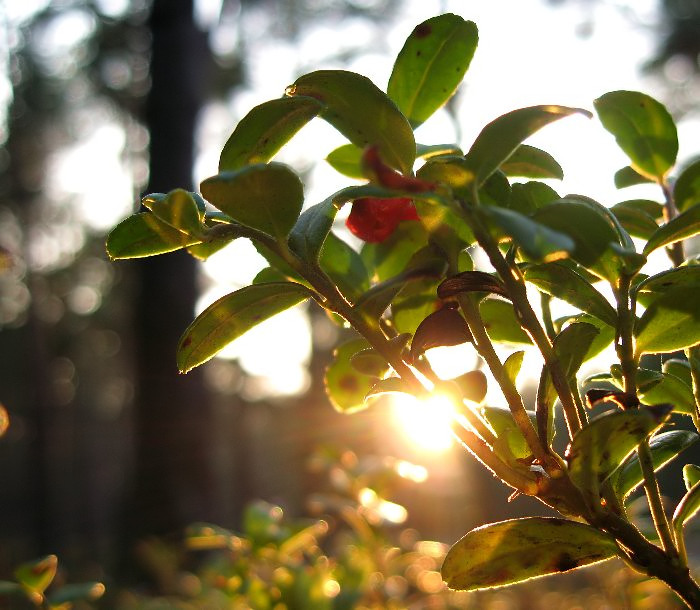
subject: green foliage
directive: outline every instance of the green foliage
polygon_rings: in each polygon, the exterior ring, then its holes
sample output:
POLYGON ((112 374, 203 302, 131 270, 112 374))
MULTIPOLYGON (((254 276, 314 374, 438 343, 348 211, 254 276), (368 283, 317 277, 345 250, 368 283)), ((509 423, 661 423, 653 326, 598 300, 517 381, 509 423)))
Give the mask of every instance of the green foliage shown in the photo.
MULTIPOLYGON (((700 233, 699 164, 677 169, 677 127, 663 104, 640 92, 620 91, 604 94, 593 103, 603 127, 613 134, 631 164, 614 174, 618 188, 654 182, 664 202, 632 198, 608 207, 582 195, 561 196, 541 179, 560 179, 564 172, 553 156, 524 142, 540 129, 571 115, 593 116, 588 110, 548 104, 517 109, 489 122, 463 154, 461 143, 416 143, 414 131, 450 99, 467 71, 478 40, 476 25, 454 15, 441 15, 416 26, 395 61, 386 93, 361 74, 329 69, 302 75, 287 89, 286 97, 257 106, 236 126, 221 155, 220 173, 202 182, 200 195, 179 190, 144 198, 145 209, 120 223, 107 238, 107 251, 113 259, 149 256, 183 248, 202 258, 236 238, 250 239, 270 265, 252 284, 210 305, 187 329, 178 349, 178 366, 183 372, 203 363, 257 323, 307 298, 358 334, 338 347, 324 377, 332 406, 343 412, 357 411, 386 393, 401 392, 420 398, 445 389, 456 405, 452 431, 480 462, 517 493, 533 495, 562 515, 561 519, 532 518, 485 525, 467 534, 448 554, 442 574, 450 586, 469 590, 499 586, 572 569, 616 556, 670 585, 690 607, 700 607, 700 587, 689 577, 683 527, 700 507, 697 467, 684 469, 688 491, 671 518, 665 511, 655 473, 696 440, 696 433, 666 428, 670 417, 687 417, 700 427, 700 265, 684 251, 686 240, 700 233), (349 140, 326 157, 339 174, 364 181, 340 189, 318 204, 305 203, 302 182, 295 169, 272 161, 275 154, 303 125, 319 116, 349 140), (442 383, 431 367, 428 349, 469 342, 501 389, 505 405, 485 404, 486 376, 477 370, 442 383), (525 352, 500 356, 513 343, 540 353, 542 370, 534 406, 515 388, 525 352), (604 373, 590 377, 586 398, 592 406, 606 403, 607 413, 590 419, 578 383, 580 367, 613 343, 615 352, 604 373), (655 533, 643 536, 628 509, 629 496, 641 485, 645 487, 655 533), (561 409, 567 426, 568 453, 560 455, 552 445, 554 409, 561 409), (346 241, 338 218, 348 202, 355 214, 349 227, 365 244, 346 241), (670 267, 659 270, 646 263, 649 256, 664 247, 670 267), (575 311, 557 320, 552 314, 559 300, 575 311), (666 353, 676 353, 658 370, 648 369, 666 353), (489 269, 477 268, 487 258, 489 269)), ((247 534, 249 540, 264 539, 291 554, 315 529, 274 538, 283 528, 259 516, 263 525, 247 534)), ((315 576, 296 572, 292 580, 310 596, 315 576)), ((251 580, 246 595, 260 595, 265 586, 251 580)), ((221 539, 216 532, 199 540, 221 539)))

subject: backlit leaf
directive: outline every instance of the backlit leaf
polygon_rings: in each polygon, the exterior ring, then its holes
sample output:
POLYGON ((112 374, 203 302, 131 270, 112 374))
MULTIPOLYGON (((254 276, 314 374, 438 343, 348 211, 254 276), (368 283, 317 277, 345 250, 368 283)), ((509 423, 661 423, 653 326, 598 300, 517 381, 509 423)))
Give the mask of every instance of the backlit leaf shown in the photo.
POLYGON ((642 175, 629 166, 625 166, 616 172, 614 176, 614 183, 617 188, 620 189, 641 184, 650 183, 654 181, 642 175))
POLYGON ((28 591, 42 595, 52 582, 57 573, 58 561, 56 555, 49 555, 40 559, 24 563, 18 566, 14 571, 14 575, 18 582, 28 591))
POLYGON ((380 378, 387 374, 390 369, 390 365, 377 351, 372 348, 368 348, 360 351, 352 355, 350 359, 351 365, 359 372, 365 375, 369 375, 375 377, 380 378))
POLYGON ((616 91, 604 94, 593 103, 603 126, 614 135, 619 146, 625 152, 632 162, 631 166, 637 173, 654 180, 662 180, 675 163, 678 150, 678 141, 675 123, 665 107, 660 102, 645 94, 634 91, 616 91))
POLYGON ((478 41, 477 26, 471 21, 466 21, 454 14, 443 14, 432 18, 418 25, 407 39, 397 58, 388 84, 387 93, 415 128, 427 119, 451 97, 463 78, 474 54, 478 41))
POLYGON ((503 365, 504 370, 509 379, 514 386, 516 385, 516 380, 522 366, 523 360, 525 353, 524 351, 516 351, 508 356, 503 365))
POLYGON ((677 178, 673 187, 673 193, 675 205, 681 213, 700 203, 700 159, 686 167, 677 178))
POLYGON ((611 326, 616 326, 617 314, 613 307, 596 289, 571 267, 557 262, 527 266, 524 270, 525 279, 536 286, 545 293, 560 299, 598 318, 611 326))
POLYGON ((642 299, 642 295, 647 295, 647 300, 656 296, 669 290, 684 287, 696 287, 700 288, 700 266, 694 265, 689 265, 665 270, 644 279, 638 284, 635 289, 638 299, 642 299))
POLYGON ((241 224, 261 231, 279 239, 286 237, 298 219, 304 199, 302 183, 296 174, 287 166, 275 163, 246 166, 238 170, 223 172, 207 179, 201 185, 202 193, 207 200, 241 224))
POLYGON ((290 249, 305 262, 314 262, 318 261, 322 247, 332 227, 338 208, 334 201, 333 196, 318 204, 314 205, 303 212, 298 219, 291 231, 288 242, 290 249))
POLYGON ((566 456, 569 464, 569 473, 572 481, 582 489, 595 494, 600 484, 620 466, 643 440, 652 435, 667 419, 671 411, 672 406, 663 404, 631 410, 606 413, 590 420, 587 425, 578 432, 569 446, 566 456))
POLYGON ((672 519, 672 524, 677 538, 683 537, 683 529, 686 522, 696 515, 700 508, 700 481, 689 489, 683 497, 675 509, 672 519))
POLYGON ((658 248, 669 245, 696 235, 700 232, 700 204, 689 208, 675 218, 658 228, 650 238, 644 248, 643 253, 647 255, 658 248))
POLYGON ((344 413, 351 413, 365 408, 365 398, 376 382, 376 378, 358 372, 351 364, 352 357, 357 353, 370 347, 365 339, 356 339, 340 345, 334 352, 333 359, 326 369, 324 377, 326 392, 335 409, 344 413))
POLYGON ((535 179, 563 179, 563 170, 557 161, 548 153, 535 147, 521 143, 515 150, 500 166, 500 170, 508 176, 523 177, 535 179))
POLYGON ((326 160, 336 171, 350 178, 361 179, 365 178, 361 163, 362 154, 363 150, 351 142, 340 146, 332 151, 327 155, 326 160))
POLYGON ((151 210, 154 215, 167 224, 182 232, 195 237, 200 236, 202 229, 202 222, 204 218, 204 211, 200 209, 191 193, 182 189, 177 189, 168 193, 164 198, 144 198, 143 202, 144 206, 151 210))
POLYGON ((311 291, 300 284, 289 282, 276 282, 248 286, 220 298, 204 310, 187 328, 180 340, 177 351, 177 360, 178 370, 184 373, 205 362, 231 342, 262 321, 303 301, 311 296, 311 291))
MULTIPOLYGON (((673 364, 669 367, 664 366, 663 372, 642 367, 638 368, 636 377, 637 391, 638 396, 644 404, 668 403, 674 406, 674 412, 689 414, 693 413, 695 403, 691 384, 668 371, 673 368, 673 364)), ((624 387, 622 369, 619 364, 615 364, 610 367, 611 378, 608 380, 622 390, 624 387)))
POLYGON ((683 468, 683 477, 686 488, 688 490, 693 487, 696 483, 700 482, 700 466, 693 464, 686 464, 683 468))
POLYGON ((559 194, 551 187, 541 182, 535 181, 531 181, 523 183, 514 183, 511 187, 511 194, 508 203, 509 208, 526 215, 532 214, 539 208, 560 198, 559 194))
MULTIPOLYGON (((675 458, 684 450, 694 444, 700 437, 694 432, 686 430, 669 430, 656 435, 649 441, 654 471, 658 471, 675 458)), ((623 465, 611 478, 613 487, 620 498, 625 498, 643 483, 643 476, 638 457, 635 453, 628 458, 623 465)))
POLYGON ((669 289, 662 293, 651 302, 638 321, 635 328, 636 340, 636 348, 639 353, 668 353, 694 346, 700 342, 700 291, 697 286, 681 286, 669 289))
POLYGON ((136 213, 128 217, 117 225, 109 234, 106 243, 106 250, 111 259, 124 259, 145 257, 174 251, 189 246, 200 243, 202 238, 192 237, 163 222, 150 212, 136 213))
POLYGON ((492 341, 519 344, 532 344, 531 339, 522 328, 516 318, 513 306, 509 302, 498 299, 491 298, 487 298, 479 303, 479 311, 488 335, 492 341))
MULTIPOLYGON (((516 423, 510 410, 505 408, 498 407, 482 406, 480 411, 497 437, 497 441, 493 449, 498 456, 514 467, 518 467, 517 460, 529 457, 532 452, 516 423)), ((534 426, 536 424, 534 411, 527 411, 534 426)))
POLYGON ((369 145, 376 145, 383 160, 391 166, 405 174, 411 174, 416 154, 416 147, 412 129, 408 121, 386 94, 367 78, 353 72, 338 70, 322 70, 309 73, 299 78, 287 89, 286 94, 293 97, 304 96, 315 98, 324 105, 320 115, 354 144, 363 149, 369 145))
POLYGON ((508 298, 508 294, 504 284, 499 278, 491 274, 482 271, 474 270, 460 273, 445 279, 438 287, 437 293, 440 298, 444 299, 455 296, 461 293, 476 292, 492 293, 508 298))
POLYGON ((319 101, 310 97, 286 97, 268 101, 256 106, 244 117, 239 122, 222 149, 219 162, 219 172, 231 171, 249 165, 267 162, 305 125, 321 111, 322 105, 319 101))
POLYGON ((518 109, 501 116, 490 123, 480 132, 466 156, 467 163, 475 173, 477 182, 480 186, 502 163, 508 159, 523 141, 549 123, 574 114, 578 113, 591 117, 591 113, 583 109, 552 105, 543 105, 518 109))
POLYGON ((442 577, 451 589, 464 590, 477 590, 507 585, 530 579, 568 571, 617 556, 616 543, 611 537, 588 525, 562 519, 542 517, 530 517, 489 524, 470 531, 449 550, 442 567, 442 577))
POLYGON ((436 310, 439 304, 436 294, 437 279, 429 278, 424 278, 406 285, 402 291, 394 299, 391 305, 391 311, 392 319, 397 330, 401 333, 409 333, 413 334, 425 318, 436 310))
POLYGON ((485 398, 487 391, 487 379, 484 373, 480 370, 472 370, 452 380, 459 388, 464 399, 477 403, 481 403, 485 398))
POLYGON ((333 233, 329 233, 326 238, 319 258, 320 266, 339 288, 342 293, 352 300, 356 299, 369 288, 369 279, 367 270, 360 255, 345 242, 333 233))
POLYGON ((427 350, 434 347, 459 345, 473 340, 471 333, 464 318, 456 308, 445 306, 430 314, 420 323, 415 332, 411 345, 411 356, 414 361, 427 350))
POLYGON ((374 280, 383 281, 403 271, 415 252, 426 246, 428 242, 428 234, 423 226, 416 222, 405 222, 400 224, 391 236, 383 242, 375 243, 365 243, 362 247, 360 253, 366 267, 374 272, 374 280))
POLYGON ((653 201, 641 200, 629 200, 614 205, 611 210, 617 219, 630 235, 645 240, 649 239, 658 228, 658 225, 655 219, 661 216, 663 206, 653 201), (651 214, 650 210, 655 210, 651 214))

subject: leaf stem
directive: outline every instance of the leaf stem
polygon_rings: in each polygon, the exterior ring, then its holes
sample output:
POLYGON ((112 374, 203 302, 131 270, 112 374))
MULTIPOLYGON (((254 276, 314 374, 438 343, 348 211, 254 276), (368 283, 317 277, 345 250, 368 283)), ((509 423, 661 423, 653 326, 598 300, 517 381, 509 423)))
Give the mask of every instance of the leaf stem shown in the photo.
POLYGON ((694 399, 694 409, 691 415, 696 429, 700 433, 700 346, 695 346, 685 350, 686 357, 689 361, 694 399))
MULTIPOLYGON (((664 196, 663 218, 666 223, 678 216, 678 211, 676 207, 671 188, 665 180, 660 180, 659 184, 664 196)), ((684 246, 682 241, 677 241, 666 248, 667 255, 675 267, 679 266, 684 262, 685 258, 684 246)))

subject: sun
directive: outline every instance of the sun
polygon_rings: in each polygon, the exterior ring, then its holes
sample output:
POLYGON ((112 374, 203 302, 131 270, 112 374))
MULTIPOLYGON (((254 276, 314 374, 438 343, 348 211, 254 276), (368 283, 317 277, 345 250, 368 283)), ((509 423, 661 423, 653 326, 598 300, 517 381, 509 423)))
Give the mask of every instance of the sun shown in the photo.
POLYGON ((426 399, 421 400, 406 394, 392 396, 392 406, 393 416, 402 430, 406 440, 416 447, 425 451, 436 452, 446 451, 452 447, 454 441, 451 430, 451 425, 455 415, 454 407, 450 399, 445 395, 435 394, 426 399))

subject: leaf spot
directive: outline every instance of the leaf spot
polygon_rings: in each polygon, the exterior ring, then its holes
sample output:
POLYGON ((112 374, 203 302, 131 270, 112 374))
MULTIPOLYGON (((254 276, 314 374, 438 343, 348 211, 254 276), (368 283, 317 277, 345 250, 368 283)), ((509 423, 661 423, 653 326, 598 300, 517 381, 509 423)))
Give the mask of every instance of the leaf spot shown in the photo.
POLYGON ((432 27, 426 23, 422 23, 414 29, 413 34, 416 38, 424 38, 432 33, 432 27))
POLYGON ((356 377, 352 375, 345 375, 338 380, 338 384, 340 388, 344 391, 349 392, 353 392, 357 391, 358 387, 358 382, 356 377))
POLYGON ((571 570, 578 567, 578 561, 570 555, 568 553, 564 552, 556 558, 553 566, 557 571, 564 572, 571 570))

